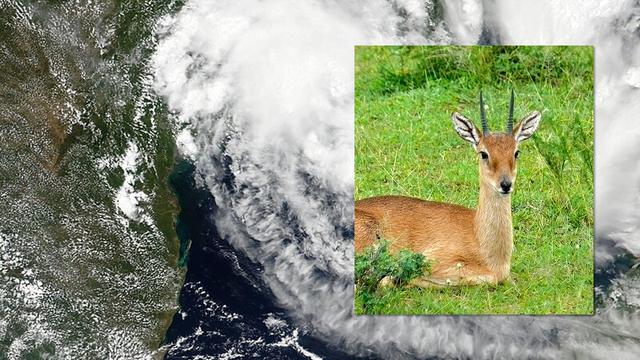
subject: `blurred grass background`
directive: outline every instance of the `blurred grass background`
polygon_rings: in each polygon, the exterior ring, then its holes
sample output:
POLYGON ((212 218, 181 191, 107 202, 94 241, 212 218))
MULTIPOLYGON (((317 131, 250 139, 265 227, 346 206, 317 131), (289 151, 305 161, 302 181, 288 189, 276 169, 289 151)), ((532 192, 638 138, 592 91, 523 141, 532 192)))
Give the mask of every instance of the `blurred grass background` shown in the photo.
POLYGON ((455 133, 449 115, 454 111, 459 111, 480 126, 478 93, 481 88, 485 98, 489 128, 493 131, 504 131, 511 87, 516 91, 515 121, 534 110, 542 111, 542 123, 533 138, 522 143, 515 189, 512 199, 515 244, 512 262, 511 282, 495 287, 456 287, 440 289, 419 289, 403 287, 380 290, 373 294, 356 288, 355 309, 360 314, 592 314, 593 308, 593 47, 453 46, 357 46, 355 50, 355 195, 356 199, 385 194, 398 194, 457 204, 473 208, 477 206, 479 184, 477 157, 472 148, 455 133))

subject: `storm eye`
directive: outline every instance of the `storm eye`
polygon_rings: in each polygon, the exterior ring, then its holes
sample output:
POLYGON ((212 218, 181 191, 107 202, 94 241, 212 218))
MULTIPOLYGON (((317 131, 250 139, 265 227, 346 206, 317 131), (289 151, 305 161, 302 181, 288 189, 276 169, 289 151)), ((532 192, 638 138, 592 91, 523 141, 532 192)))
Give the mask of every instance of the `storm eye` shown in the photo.
POLYGON ((515 159, 518 159, 520 152, 521 151, 517 150, 516 151, 514 155, 515 159))
POLYGON ((480 151, 479 153, 481 157, 483 160, 487 160, 489 156, 487 155, 489 154, 484 151, 480 151))

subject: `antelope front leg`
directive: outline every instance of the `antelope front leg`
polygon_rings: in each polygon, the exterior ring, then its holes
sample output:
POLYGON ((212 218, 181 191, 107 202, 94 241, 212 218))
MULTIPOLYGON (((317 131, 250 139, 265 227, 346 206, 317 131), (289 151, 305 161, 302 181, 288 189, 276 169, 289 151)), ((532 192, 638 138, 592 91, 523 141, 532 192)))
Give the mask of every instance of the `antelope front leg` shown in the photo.
POLYGON ((427 288, 428 287, 442 287, 468 285, 480 285, 485 284, 494 286, 498 283, 496 275, 490 272, 488 269, 477 266, 466 265, 459 262, 456 266, 429 276, 419 278, 412 280, 409 284, 412 286, 427 288))
POLYGON ((409 282, 409 285, 422 288, 445 287, 453 286, 476 285, 482 285, 484 284, 494 286, 498 283, 494 275, 476 275, 474 276, 469 276, 457 278, 437 278, 431 277, 415 279, 409 282))
POLYGON ((468 264, 464 264, 458 263, 456 266, 456 270, 459 275, 459 283, 462 285, 481 285, 483 284, 495 286, 498 283, 496 274, 492 272, 487 268, 480 266, 468 264))
POLYGON ((481 285, 483 284, 495 286, 498 282, 495 275, 487 274, 489 275, 476 275, 463 278, 462 280, 465 284, 470 285, 481 285))

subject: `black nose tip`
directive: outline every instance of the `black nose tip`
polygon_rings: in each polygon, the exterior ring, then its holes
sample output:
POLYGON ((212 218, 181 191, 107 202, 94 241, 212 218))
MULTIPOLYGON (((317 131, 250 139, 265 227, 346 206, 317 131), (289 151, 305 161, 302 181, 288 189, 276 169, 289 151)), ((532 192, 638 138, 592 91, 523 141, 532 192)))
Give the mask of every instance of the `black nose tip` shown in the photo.
POLYGON ((500 183, 500 186, 503 192, 505 192, 505 193, 510 191, 512 185, 511 181, 506 180, 502 180, 500 183))

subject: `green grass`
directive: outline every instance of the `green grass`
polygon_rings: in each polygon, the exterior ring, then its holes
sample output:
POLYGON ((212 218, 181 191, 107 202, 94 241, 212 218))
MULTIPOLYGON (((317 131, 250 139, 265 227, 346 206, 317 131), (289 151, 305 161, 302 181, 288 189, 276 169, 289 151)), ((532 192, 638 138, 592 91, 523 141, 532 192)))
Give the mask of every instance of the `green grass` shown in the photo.
POLYGON ((449 115, 458 110, 479 125, 478 90, 483 89, 490 130, 503 132, 506 119, 510 88, 516 91, 515 115, 516 121, 535 109, 543 112, 541 124, 533 138, 522 143, 515 189, 512 199, 514 230, 514 249, 510 282, 493 287, 482 286, 435 289, 420 289, 403 286, 372 292, 356 286, 355 309, 357 314, 592 314, 593 307, 593 49, 589 47, 356 47, 355 110, 356 114, 355 135, 355 199, 386 194, 400 194, 476 208, 478 198, 478 159, 472 148, 455 133, 449 115))

